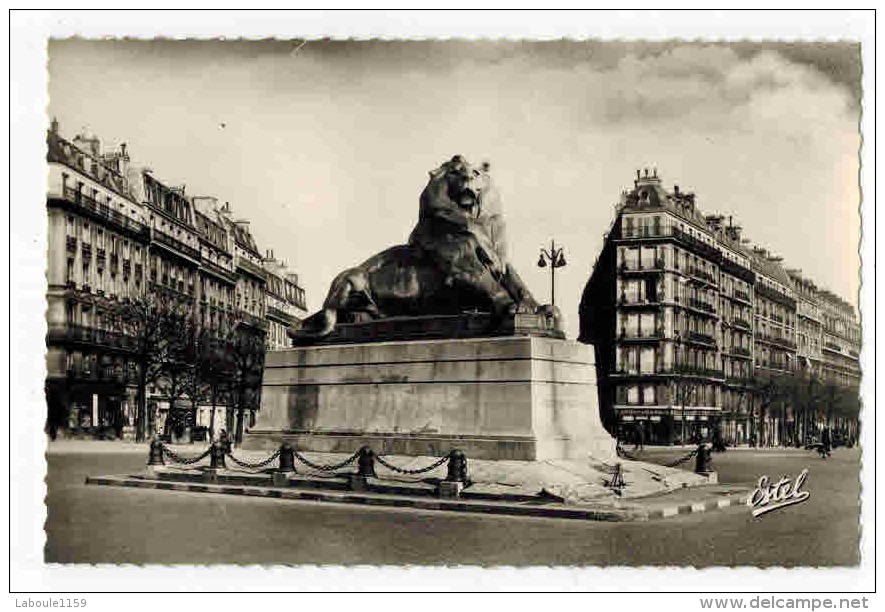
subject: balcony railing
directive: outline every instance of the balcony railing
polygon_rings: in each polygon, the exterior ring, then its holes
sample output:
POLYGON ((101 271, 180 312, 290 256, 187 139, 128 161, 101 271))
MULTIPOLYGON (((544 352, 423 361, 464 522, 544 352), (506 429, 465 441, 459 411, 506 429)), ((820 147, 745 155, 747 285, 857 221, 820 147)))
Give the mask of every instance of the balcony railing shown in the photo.
POLYGON ((831 342, 825 342, 824 344, 824 348, 826 348, 832 351, 840 352, 841 354, 843 348, 839 345, 831 342))
POLYGON ((742 347, 738 346, 734 346, 730 348, 730 352, 734 355, 739 355, 747 357, 751 357, 751 351, 747 348, 742 347))
POLYGON ((760 283, 755 289, 757 294, 772 300, 791 309, 796 309, 796 302, 794 298, 788 296, 783 293, 760 283))
POLYGON ((651 272, 663 270, 665 266, 663 258, 656 258, 652 261, 644 261, 640 260, 632 262, 622 261, 619 266, 619 271, 624 272, 651 272))
POLYGON ((700 279, 710 284, 715 285, 716 281, 713 275, 702 269, 698 267, 694 266, 689 266, 688 272, 692 277, 700 279))
POLYGON ((237 259, 237 266, 243 270, 265 281, 267 277, 267 272, 257 265, 242 256, 237 259))
POLYGON ((237 280, 235 273, 222 267, 215 263, 204 258, 201 262, 201 267, 233 284, 236 284, 237 280))
POLYGON ((198 250, 177 239, 156 230, 153 234, 154 241, 178 251, 193 259, 200 260, 200 254, 198 250))
POLYGON ((623 295, 618 298, 618 304, 623 307, 640 307, 659 306, 662 296, 658 296, 658 300, 643 299, 629 299, 623 295))
POLYGON ((704 311, 711 314, 715 314, 716 310, 715 305, 711 304, 695 298, 689 298, 689 306, 696 309, 704 311))
POLYGON ((619 336, 620 340, 653 340, 660 339, 665 337, 665 332, 663 328, 659 328, 652 330, 631 330, 621 329, 619 336))
POLYGON ((755 334, 755 338, 766 342, 794 350, 796 349, 796 343, 786 338, 774 336, 757 331, 755 334))
POLYGON ((92 253, 92 248, 90 243, 83 242, 81 245, 82 251, 82 257, 85 259, 91 259, 92 253))
MULTIPOLYGON (((755 275, 753 271, 728 259, 723 257, 719 263, 721 271, 724 273, 730 274, 752 285, 755 283, 755 275)), ((748 298, 738 296, 738 298, 749 302, 748 298)))
POLYGON ((66 187, 63 192, 65 200, 90 213, 94 216, 120 228, 126 230, 142 235, 146 238, 148 233, 148 227, 144 224, 104 205, 100 205, 91 197, 82 192, 70 187, 66 187))
POLYGON ((662 374, 681 375, 696 376, 700 377, 717 378, 721 379, 725 377, 722 370, 700 366, 696 366, 684 364, 678 364, 669 368, 661 368, 658 373, 662 374))
POLYGON ((99 329, 75 324, 68 324, 65 330, 66 339, 71 341, 129 350, 134 349, 134 339, 119 332, 99 329))
POLYGON ((271 306, 267 306, 267 316, 276 318, 277 320, 285 322, 286 325, 291 325, 293 321, 293 316, 278 308, 271 306))
POLYGON ((740 290, 733 290, 733 297, 734 297, 745 302, 750 303, 750 299, 749 295, 745 292, 740 290))
POLYGON ((714 337, 700 332, 693 331, 689 331, 687 336, 687 340, 691 342, 695 342, 713 346, 717 345, 714 337))
POLYGON ((241 322, 262 329, 266 329, 267 323, 265 319, 254 315, 243 310, 236 311, 236 316, 241 322))
POLYGON ((68 252, 75 253, 76 251, 78 241, 76 237, 70 236, 66 236, 66 249, 68 252))
POLYGON ((751 326, 749 322, 740 318, 736 318, 731 321, 734 326, 743 328, 749 331, 751 330, 751 326))

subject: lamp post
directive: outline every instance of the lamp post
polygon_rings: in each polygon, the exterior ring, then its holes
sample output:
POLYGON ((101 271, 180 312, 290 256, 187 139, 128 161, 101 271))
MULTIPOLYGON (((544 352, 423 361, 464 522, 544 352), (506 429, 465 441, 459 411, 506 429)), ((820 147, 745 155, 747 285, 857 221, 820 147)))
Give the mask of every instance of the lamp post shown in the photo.
POLYGON ((557 249, 553 240, 551 240, 550 249, 549 251, 542 246, 537 266, 542 268, 548 266, 548 259, 550 263, 551 281, 551 306, 555 306, 555 269, 566 266, 567 263, 564 257, 564 252, 562 247, 557 249))

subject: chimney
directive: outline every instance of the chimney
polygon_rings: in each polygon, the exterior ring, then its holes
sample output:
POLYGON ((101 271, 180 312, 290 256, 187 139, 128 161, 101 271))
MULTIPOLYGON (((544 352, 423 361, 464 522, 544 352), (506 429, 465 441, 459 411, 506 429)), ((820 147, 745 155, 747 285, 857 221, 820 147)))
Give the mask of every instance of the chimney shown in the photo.
POLYGON ((678 197, 680 194, 680 189, 678 185, 674 185, 674 194, 678 197))
POLYGON ((53 117, 50 124, 50 132, 55 135, 58 135, 59 129, 59 123, 56 117, 53 117))

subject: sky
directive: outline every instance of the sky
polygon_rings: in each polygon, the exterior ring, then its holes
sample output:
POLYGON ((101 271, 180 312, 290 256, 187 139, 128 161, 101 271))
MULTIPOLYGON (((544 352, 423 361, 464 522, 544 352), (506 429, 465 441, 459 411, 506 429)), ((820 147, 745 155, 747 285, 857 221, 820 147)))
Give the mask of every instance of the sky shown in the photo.
POLYGON ((298 273, 311 311, 319 307, 335 274, 390 246, 405 243, 418 215, 418 199, 431 169, 458 153, 475 162, 487 161, 503 201, 511 261, 539 301, 550 302, 550 268, 537 268, 539 249, 553 241, 564 248, 569 265, 556 271, 556 303, 563 311, 568 338, 578 336, 578 305, 622 191, 631 187, 637 168, 656 168, 666 187, 696 192, 700 211, 731 215, 751 241, 784 258, 784 263, 856 305, 859 282, 859 166, 860 72, 859 45, 847 43, 521 42, 409 41, 91 41, 74 39, 49 41, 49 115, 58 118, 63 137, 87 131, 109 147, 126 141, 134 163, 146 165, 166 184, 185 185, 188 195, 211 195, 231 203, 235 215, 247 218, 261 250, 271 249, 298 273))

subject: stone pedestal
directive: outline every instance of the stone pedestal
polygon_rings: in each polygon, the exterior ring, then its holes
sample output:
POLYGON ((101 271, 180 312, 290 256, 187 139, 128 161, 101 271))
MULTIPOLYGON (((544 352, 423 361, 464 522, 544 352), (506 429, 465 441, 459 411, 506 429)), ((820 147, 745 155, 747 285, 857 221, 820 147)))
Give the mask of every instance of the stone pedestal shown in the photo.
POLYGON ((457 498, 459 497, 464 485, 460 482, 442 481, 439 485, 439 497, 446 499, 457 498))
POLYGON ((292 471, 274 471, 272 474, 272 482, 273 486, 278 487, 283 487, 288 486, 290 478, 296 473, 292 471))
POLYGON ((261 402, 256 422, 244 439, 244 448, 276 449, 283 439, 302 451, 353 453, 365 444, 381 455, 441 456, 458 447, 471 459, 529 460, 596 457, 604 460, 615 456, 615 442, 600 423, 592 346, 560 339, 525 336, 505 337, 385 342, 302 347, 267 353, 261 402))

